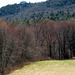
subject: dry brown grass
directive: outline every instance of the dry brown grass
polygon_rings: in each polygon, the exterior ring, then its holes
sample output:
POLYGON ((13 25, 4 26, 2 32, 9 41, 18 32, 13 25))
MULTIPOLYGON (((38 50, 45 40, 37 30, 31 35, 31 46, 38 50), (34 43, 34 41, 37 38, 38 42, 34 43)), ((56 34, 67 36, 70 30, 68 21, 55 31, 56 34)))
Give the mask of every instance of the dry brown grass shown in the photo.
POLYGON ((14 72, 8 75, 75 75, 75 60, 65 60, 63 61, 40 61, 27 66, 25 66, 25 67, 15 71, 16 72, 14 72))

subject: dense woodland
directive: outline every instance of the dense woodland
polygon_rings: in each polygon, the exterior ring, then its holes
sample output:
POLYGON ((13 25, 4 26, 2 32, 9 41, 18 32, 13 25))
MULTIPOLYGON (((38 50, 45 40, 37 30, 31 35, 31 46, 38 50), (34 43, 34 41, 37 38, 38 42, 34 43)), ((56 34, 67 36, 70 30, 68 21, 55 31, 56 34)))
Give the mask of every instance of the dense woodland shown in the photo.
POLYGON ((57 20, 66 20, 70 18, 75 17, 75 0, 47 0, 46 2, 36 3, 26 3, 28 2, 16 4, 4 6, 5 7, 0 8, 0 17, 4 19, 6 21, 11 22, 17 20, 15 21, 19 20, 17 21, 22 21, 26 19, 30 19, 29 20, 33 18, 33 19, 37 18, 40 19, 44 19, 48 18, 48 19, 56 21, 57 20))
POLYGON ((33 62, 41 60, 58 60, 73 59, 71 58, 75 57, 75 0, 47 0, 46 2, 36 3, 26 3, 28 2, 18 4, 3 6, 5 7, 0 8, 0 17, 3 19, 0 19, 0 75, 4 75, 11 72, 12 71, 18 68, 23 67, 23 65, 28 64, 28 62, 33 62), (61 9, 62 7, 62 11, 61 9))
POLYGON ((3 75, 5 75, 5 73, 7 73, 16 68, 18 68, 24 65, 21 64, 32 61, 44 60, 51 59, 54 59, 59 60, 70 59, 75 56, 75 20, 73 19, 69 21, 53 21, 48 19, 43 21, 44 22, 40 22, 36 23, 32 20, 29 21, 29 24, 16 24, 15 26, 9 23, 7 23, 0 19, 0 65, 1 65, 0 69, 0 73, 3 75))

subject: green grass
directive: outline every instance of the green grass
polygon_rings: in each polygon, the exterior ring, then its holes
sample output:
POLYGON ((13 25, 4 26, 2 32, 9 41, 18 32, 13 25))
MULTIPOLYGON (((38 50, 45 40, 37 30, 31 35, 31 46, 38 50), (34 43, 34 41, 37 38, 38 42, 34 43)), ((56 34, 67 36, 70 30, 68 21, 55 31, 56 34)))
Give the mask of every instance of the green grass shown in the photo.
POLYGON ((47 61, 39 61, 26 66, 20 69, 15 71, 15 72, 8 74, 9 75, 75 75, 75 60, 65 60, 61 61, 55 60, 49 60, 47 61))

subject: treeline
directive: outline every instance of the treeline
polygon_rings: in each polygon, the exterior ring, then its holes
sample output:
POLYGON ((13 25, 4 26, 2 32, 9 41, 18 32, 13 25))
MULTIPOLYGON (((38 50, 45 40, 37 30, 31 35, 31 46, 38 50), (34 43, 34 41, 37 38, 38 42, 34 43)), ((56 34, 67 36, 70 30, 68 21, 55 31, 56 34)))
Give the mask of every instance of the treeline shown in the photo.
POLYGON ((75 0, 56 0, 56 3, 55 0, 47 0, 46 3, 47 3, 47 7, 55 6, 59 6, 70 5, 75 4, 75 0))
POLYGON ((29 8, 33 6, 35 4, 29 3, 25 3, 23 4, 14 4, 5 6, 1 8, 0 9, 0 17, 3 16, 11 15, 16 14, 17 14, 25 8, 29 8))
POLYGON ((75 17, 75 12, 74 11, 75 7, 74 9, 75 5, 75 0, 55 0, 57 1, 53 0, 47 0, 47 1, 39 3, 26 3, 20 4, 22 3, 18 4, 14 4, 5 6, 0 8, 0 17, 1 17, 5 20, 10 21, 11 20, 12 21, 17 19, 22 20, 24 20, 24 18, 29 18, 30 19, 35 17, 36 19, 36 17, 41 18, 45 17, 43 18, 49 18, 51 20, 55 20, 53 21, 59 20, 63 20, 64 19, 65 20, 71 17, 75 17), (53 11, 53 12, 50 11, 54 10, 53 11), (71 11, 66 11, 69 10, 71 11), (54 15, 49 15, 52 14, 54 15))
POLYGON ((16 67, 18 66, 24 62, 24 63, 30 61, 34 61, 50 59, 57 59, 59 60, 70 59, 75 56, 75 22, 71 22, 59 21, 56 22, 49 20, 42 22, 35 23, 37 24, 35 25, 30 26, 23 24, 19 24, 15 26, 11 25, 8 24, 1 20, 0 21, 0 74, 3 75, 4 75, 14 69, 15 69, 15 65, 16 67))

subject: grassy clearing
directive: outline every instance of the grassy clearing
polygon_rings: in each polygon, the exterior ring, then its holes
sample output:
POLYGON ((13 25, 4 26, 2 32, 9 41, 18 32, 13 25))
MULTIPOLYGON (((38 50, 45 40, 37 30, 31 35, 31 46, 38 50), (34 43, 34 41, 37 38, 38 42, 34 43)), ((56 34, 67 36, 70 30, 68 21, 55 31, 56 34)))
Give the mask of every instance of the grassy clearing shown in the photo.
POLYGON ((51 60, 47 61, 41 61, 33 63, 24 67, 20 69, 15 71, 15 72, 8 74, 9 75, 75 75, 75 60, 66 60, 60 61, 56 60, 58 61, 54 60, 51 60))

